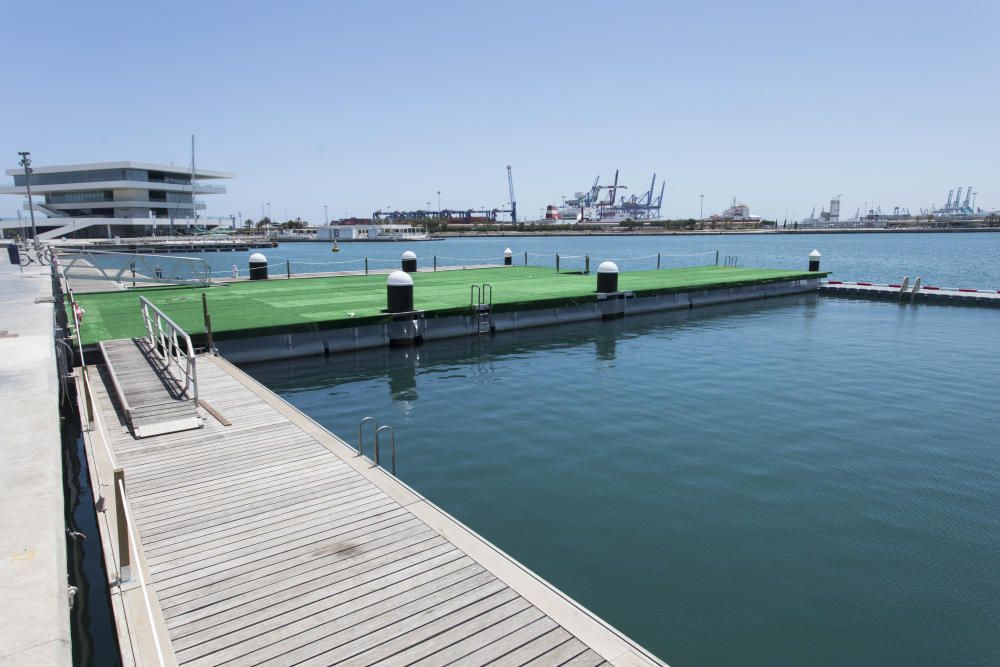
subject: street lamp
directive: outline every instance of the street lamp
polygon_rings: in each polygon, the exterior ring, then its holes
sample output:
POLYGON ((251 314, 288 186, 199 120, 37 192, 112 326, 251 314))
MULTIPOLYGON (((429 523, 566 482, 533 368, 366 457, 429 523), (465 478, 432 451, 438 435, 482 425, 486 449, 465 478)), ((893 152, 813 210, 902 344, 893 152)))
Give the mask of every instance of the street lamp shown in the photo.
POLYGON ((703 215, 703 204, 704 196, 702 193, 700 196, 700 212, 699 219, 702 220, 704 216, 703 215))
POLYGON ((271 206, 270 202, 266 202, 267 210, 267 220, 265 224, 265 237, 269 236, 269 228, 271 224, 272 220, 271 215, 271 206))
POLYGON ((329 225, 328 211, 328 207, 325 203, 324 206, 324 215, 325 225, 329 225))
POLYGON ((437 192, 437 202, 438 206, 437 207, 439 216, 440 216, 441 208, 441 193, 439 189, 437 192))
POLYGON ((30 187, 30 176, 33 171, 30 167, 31 163, 30 156, 30 152, 19 152, 21 159, 19 164, 23 166, 26 179, 26 184, 32 230, 33 246, 36 251, 39 249, 39 245, 33 209, 33 204, 30 187))

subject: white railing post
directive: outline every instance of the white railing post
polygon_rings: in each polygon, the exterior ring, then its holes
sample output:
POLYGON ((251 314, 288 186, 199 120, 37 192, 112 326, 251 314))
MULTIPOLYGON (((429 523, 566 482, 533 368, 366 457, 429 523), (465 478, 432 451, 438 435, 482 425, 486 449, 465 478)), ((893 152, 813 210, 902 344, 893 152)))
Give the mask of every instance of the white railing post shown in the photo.
POLYGON ((144 297, 140 297, 141 306, 147 325, 147 330, 152 351, 162 358, 169 370, 171 366, 175 366, 178 373, 183 376, 183 393, 197 401, 198 395, 196 363, 193 345, 189 335, 163 312, 144 297))

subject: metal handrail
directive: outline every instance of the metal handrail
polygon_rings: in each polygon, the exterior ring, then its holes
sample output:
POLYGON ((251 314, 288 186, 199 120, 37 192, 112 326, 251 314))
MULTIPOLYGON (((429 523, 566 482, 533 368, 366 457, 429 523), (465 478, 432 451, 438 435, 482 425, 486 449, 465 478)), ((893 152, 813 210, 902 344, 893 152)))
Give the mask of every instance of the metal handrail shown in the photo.
POLYGON ((173 365, 183 378, 182 394, 189 396, 196 402, 198 401, 198 390, 196 360, 190 336, 161 310, 144 297, 140 297, 141 310, 146 332, 146 339, 154 353, 161 357, 169 370, 173 365))
POLYGON ((388 430, 391 437, 391 471, 394 476, 396 476, 396 456, 394 432, 391 426, 386 425, 378 428, 375 434, 375 450, 374 467, 378 467, 380 463, 379 451, 380 435, 382 431, 388 430))
POLYGON ((370 416, 366 416, 359 422, 358 431, 358 437, 357 456, 363 456, 363 425, 368 422, 373 422, 377 435, 378 425, 376 418, 370 416))

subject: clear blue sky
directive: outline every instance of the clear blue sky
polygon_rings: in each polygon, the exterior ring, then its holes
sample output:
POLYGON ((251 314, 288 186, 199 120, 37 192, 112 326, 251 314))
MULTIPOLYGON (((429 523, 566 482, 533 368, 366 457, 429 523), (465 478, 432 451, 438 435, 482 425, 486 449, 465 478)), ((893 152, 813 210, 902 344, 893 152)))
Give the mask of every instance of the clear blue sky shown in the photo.
MULTIPOLYGON (((505 166, 511 163, 522 217, 589 185, 598 173, 605 183, 617 167, 632 192, 646 189, 652 171, 668 180, 664 212, 671 217, 697 216, 699 194, 705 194, 705 213, 721 210, 734 194, 764 216, 800 218, 841 192, 848 216, 866 201, 915 209, 945 202, 948 189, 973 184, 982 207, 1000 208, 1000 4, 995 0, 972 2, 454 2, 12 2, 4 2, 5 100, 0 106, 0 165, 15 167, 19 150, 30 150, 37 165, 126 159, 188 164, 190 135, 197 134, 199 166, 237 173, 226 195, 206 197, 210 214, 259 218, 262 202, 271 201, 274 218, 296 217, 322 223, 324 203, 332 216, 365 215, 380 207, 407 209, 434 206, 439 189, 443 207, 495 207, 508 201, 505 166)), ((15 215, 17 197, 0 197, 0 216, 15 215)))

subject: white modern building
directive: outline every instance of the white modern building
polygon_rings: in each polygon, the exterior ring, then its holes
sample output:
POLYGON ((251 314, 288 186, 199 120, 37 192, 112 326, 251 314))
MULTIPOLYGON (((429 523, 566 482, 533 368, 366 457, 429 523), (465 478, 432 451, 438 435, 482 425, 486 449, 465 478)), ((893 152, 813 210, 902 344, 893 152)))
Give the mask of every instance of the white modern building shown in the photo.
POLYGON ((200 180, 232 179, 233 174, 198 169, 194 175, 189 168, 139 162, 115 162, 33 167, 30 176, 21 168, 9 169, 5 172, 14 179, 13 187, 0 188, 0 193, 25 197, 23 216, 18 219, 0 221, 0 234, 3 238, 28 237, 31 233, 27 195, 29 177, 38 239, 140 237, 188 235, 209 230, 222 224, 217 220, 211 223, 197 213, 206 207, 196 196, 225 193, 225 186, 199 183, 200 180))

